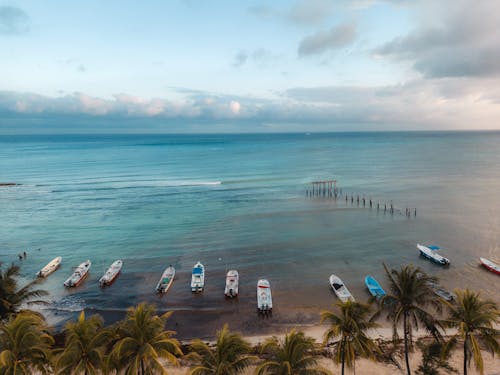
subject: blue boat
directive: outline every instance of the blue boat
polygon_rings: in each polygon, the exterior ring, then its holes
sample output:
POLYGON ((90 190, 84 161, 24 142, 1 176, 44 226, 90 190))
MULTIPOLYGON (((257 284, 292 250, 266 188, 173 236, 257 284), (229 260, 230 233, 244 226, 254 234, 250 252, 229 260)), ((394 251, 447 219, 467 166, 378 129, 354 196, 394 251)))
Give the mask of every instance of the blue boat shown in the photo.
POLYGON ((372 276, 369 275, 365 277, 365 283, 369 291, 375 298, 379 299, 386 295, 386 293, 377 281, 377 280, 372 277, 372 276))

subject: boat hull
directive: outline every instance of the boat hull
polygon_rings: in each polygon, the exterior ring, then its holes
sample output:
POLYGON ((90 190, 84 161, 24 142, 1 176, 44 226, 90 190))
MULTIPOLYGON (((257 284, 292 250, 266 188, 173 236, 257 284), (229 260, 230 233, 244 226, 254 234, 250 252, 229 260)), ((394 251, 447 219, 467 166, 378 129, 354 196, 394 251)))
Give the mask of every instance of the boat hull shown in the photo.
POLYGON ((99 281, 99 285, 102 287, 108 286, 112 284, 116 279, 121 272, 122 264, 123 264, 121 260, 117 260, 112 264, 101 278, 99 281))
POLYGON ((260 313, 272 313, 273 306, 271 290, 269 281, 265 279, 260 279, 257 284, 257 311, 260 313))
POLYGON ((62 256, 61 258, 60 256, 55 258, 44 267, 37 273, 37 277, 46 277, 53 273, 54 272, 59 268, 62 261, 62 256))
POLYGON ((427 247, 419 244, 417 244, 417 248, 419 249, 420 256, 421 256, 427 259, 436 264, 443 266, 449 266, 450 264, 450 260, 438 254, 434 253, 434 251, 427 247))
POLYGON ((500 266, 489 260, 485 258, 480 258, 480 261, 483 267, 484 267, 488 270, 498 275, 500 275, 500 266))
POLYGON ((235 270, 231 270, 227 273, 226 277, 225 296, 228 298, 234 298, 238 296, 239 290, 239 275, 237 271, 235 270))
POLYGON ((205 278, 204 272, 205 270, 203 265, 199 262, 193 267, 191 283, 191 291, 194 293, 202 292, 204 288, 205 278))
POLYGON ((167 292, 170 288, 175 278, 175 268, 171 266, 170 266, 165 269, 156 287, 156 292, 160 294, 163 294, 167 292))
POLYGON ((91 266, 91 262, 89 260, 85 262, 81 264, 80 264, 70 277, 64 282, 64 286, 71 288, 72 287, 77 287, 81 285, 83 281, 87 278, 91 266))
POLYGON ((377 280, 370 276, 366 276, 365 279, 365 284, 367 287, 371 295, 376 298, 379 299, 385 296, 386 294, 382 287, 380 285, 377 281, 377 280))
POLYGON ((353 296, 339 277, 333 274, 329 277, 329 282, 332 289, 338 298, 343 302, 349 301, 349 300, 354 302, 355 300, 353 296))

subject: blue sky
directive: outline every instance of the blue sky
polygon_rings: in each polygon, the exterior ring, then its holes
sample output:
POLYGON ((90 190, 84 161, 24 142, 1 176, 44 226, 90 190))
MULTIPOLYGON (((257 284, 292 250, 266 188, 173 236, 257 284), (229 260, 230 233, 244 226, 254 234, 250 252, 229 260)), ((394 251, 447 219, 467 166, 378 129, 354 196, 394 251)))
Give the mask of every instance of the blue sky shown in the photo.
POLYGON ((500 28, 497 21, 500 15, 500 5, 494 1, 457 0, 452 2, 389 0, 212 1, 204 0, 149 1, 0 1, 0 133, 95 132, 215 132, 473 129, 500 129, 500 28))

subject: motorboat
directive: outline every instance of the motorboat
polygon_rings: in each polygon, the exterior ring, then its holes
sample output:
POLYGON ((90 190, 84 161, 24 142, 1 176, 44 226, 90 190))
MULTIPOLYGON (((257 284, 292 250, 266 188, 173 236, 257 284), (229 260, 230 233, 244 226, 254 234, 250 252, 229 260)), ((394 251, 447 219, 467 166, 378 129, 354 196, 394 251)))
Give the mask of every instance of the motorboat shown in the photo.
POLYGON ((428 282, 428 284, 436 295, 447 301, 452 301, 456 298, 455 294, 447 290, 438 284, 433 282, 428 282))
POLYGON ((332 274, 329 279, 330 285, 333 290, 339 299, 343 302, 345 302, 349 300, 351 301, 355 301, 354 297, 352 295, 339 277, 333 274, 332 274))
POLYGON ((237 270, 229 270, 227 273, 226 277, 225 292, 225 296, 229 298, 233 298, 238 296, 239 280, 239 275, 237 270))
POLYGON ((160 279, 157 284, 156 288, 156 292, 161 294, 167 292, 171 286, 175 277, 175 268, 171 265, 169 265, 164 271, 160 279))
POLYGON ((37 277, 46 277, 55 271, 60 265, 62 261, 62 257, 58 256, 51 261, 45 266, 37 273, 37 277))
POLYGON ((88 260, 79 265, 74 271, 72 275, 64 282, 64 286, 69 287, 76 287, 80 285, 87 276, 90 268, 91 266, 91 262, 92 261, 88 260))
POLYGON ((496 274, 500 274, 500 265, 497 264, 485 258, 481 257, 480 256, 480 261, 483 266, 490 271, 496 273, 496 274))
POLYGON ((370 275, 365 276, 365 284, 367 287, 371 295, 377 299, 379 299, 385 296, 387 294, 384 290, 380 285, 377 280, 370 275))
POLYGON ((424 257, 437 264, 443 265, 444 266, 448 266, 450 263, 449 259, 445 258, 436 252, 440 249, 438 246, 427 246, 419 244, 417 244, 417 248, 419 249, 420 253, 420 255, 424 257))
POLYGON ((266 279, 259 279, 257 285, 257 308, 259 313, 263 313, 272 312, 273 305, 272 300, 271 289, 269 281, 266 279))
POLYGON ((191 288, 192 292, 202 292, 204 288, 205 278, 205 270, 203 264, 202 264, 198 261, 194 266, 192 270, 191 288))
POLYGON ((114 281, 121 271, 123 264, 122 260, 116 260, 116 261, 112 263, 110 267, 108 268, 104 274, 99 280, 99 284, 102 288, 109 285, 114 281))

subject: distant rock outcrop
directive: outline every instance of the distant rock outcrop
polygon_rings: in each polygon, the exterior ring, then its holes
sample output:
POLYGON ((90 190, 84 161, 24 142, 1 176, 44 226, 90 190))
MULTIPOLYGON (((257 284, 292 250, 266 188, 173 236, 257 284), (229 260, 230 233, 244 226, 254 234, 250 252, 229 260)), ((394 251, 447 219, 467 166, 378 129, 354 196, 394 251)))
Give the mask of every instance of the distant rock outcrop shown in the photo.
POLYGON ((19 184, 11 182, 3 182, 5 183, 0 182, 0 187, 7 187, 14 186, 18 186, 19 184))

